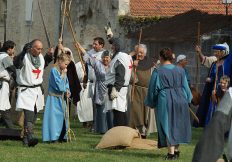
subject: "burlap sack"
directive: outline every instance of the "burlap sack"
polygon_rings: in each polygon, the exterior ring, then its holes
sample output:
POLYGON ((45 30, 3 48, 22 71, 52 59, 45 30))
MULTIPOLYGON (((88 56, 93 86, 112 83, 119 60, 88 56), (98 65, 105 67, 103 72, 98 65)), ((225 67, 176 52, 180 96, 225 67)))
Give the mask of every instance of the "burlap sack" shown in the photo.
POLYGON ((141 149, 150 150, 154 150, 158 148, 157 145, 158 144, 157 141, 152 140, 148 139, 134 138, 132 141, 130 146, 126 148, 133 149, 141 149))
POLYGON ((133 139, 140 136, 139 133, 139 131, 131 128, 129 127, 123 126, 119 126, 111 129, 105 133, 99 143, 96 147, 97 149, 110 148, 118 146, 130 146, 133 139))

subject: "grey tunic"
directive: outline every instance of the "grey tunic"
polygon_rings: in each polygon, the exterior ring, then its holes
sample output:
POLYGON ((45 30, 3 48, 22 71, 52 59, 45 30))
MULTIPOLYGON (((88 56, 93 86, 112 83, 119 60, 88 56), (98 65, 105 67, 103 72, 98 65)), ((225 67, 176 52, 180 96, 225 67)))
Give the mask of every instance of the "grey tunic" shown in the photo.
POLYGON ((107 89, 107 88, 104 82, 105 81, 105 77, 106 73, 105 67, 102 62, 94 58, 87 54, 86 53, 84 60, 93 67, 95 73, 96 79, 95 87, 94 98, 94 102, 97 104, 102 105, 104 102, 107 89))

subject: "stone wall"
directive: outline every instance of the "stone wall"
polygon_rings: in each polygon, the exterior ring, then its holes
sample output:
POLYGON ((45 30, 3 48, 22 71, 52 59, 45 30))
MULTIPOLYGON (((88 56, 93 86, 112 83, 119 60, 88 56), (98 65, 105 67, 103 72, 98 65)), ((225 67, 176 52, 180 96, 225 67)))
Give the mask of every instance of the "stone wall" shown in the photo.
MULTIPOLYGON (((124 42, 126 42, 123 31, 120 27, 119 24, 118 19, 118 15, 127 14, 129 11, 129 0, 93 0, 77 0, 72 2, 71 11, 72 23, 74 27, 77 40, 86 48, 91 48, 92 43, 94 37, 102 37, 106 40, 106 34, 105 35, 104 27, 108 24, 106 23, 110 22, 112 29, 113 32, 116 37, 121 37, 124 42)), ((73 41, 72 36, 68 28, 67 23, 65 26, 64 41, 66 45, 70 47, 74 50, 72 46, 73 41)), ((110 46, 107 41, 106 42, 106 44, 105 48, 109 50, 110 46)))
MULTIPOLYGON (((7 30, 6 34, 7 40, 12 40, 16 42, 17 46, 16 50, 18 51, 19 53, 22 48, 24 44, 36 38, 37 38, 41 39, 44 45, 44 49, 46 50, 48 46, 47 43, 45 34, 38 6, 38 0, 34 0, 33 3, 33 12, 32 10, 33 17, 32 24, 28 21, 26 21, 26 3, 30 2, 32 0, 22 0, 18 1, 14 0, 7 0, 7 30)), ((52 45, 57 44, 58 36, 59 32, 60 6, 59 1, 55 0, 51 0, 43 1, 45 0, 40 0, 40 3, 45 21, 46 27, 51 40, 52 45)), ((4 38, 3 36, 4 34, 4 29, 2 24, 0 27, 0 41, 2 42, 4 38)))

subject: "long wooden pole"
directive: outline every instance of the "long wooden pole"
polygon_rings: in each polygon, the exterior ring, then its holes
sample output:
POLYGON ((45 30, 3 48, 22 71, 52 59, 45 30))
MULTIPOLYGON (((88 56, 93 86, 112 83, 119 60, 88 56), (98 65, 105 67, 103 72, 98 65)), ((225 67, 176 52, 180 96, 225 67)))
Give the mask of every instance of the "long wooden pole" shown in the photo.
POLYGON ((67 8, 66 4, 67 6, 67 0, 63 0, 62 3, 62 9, 61 7, 62 13, 62 17, 61 26, 61 30, 59 39, 62 40, 64 27, 64 23, 66 11, 66 6, 67 8))
POLYGON ((28 44, 30 42, 31 30, 32 26, 32 22, 33 10, 33 6, 34 8, 33 3, 35 1, 32 1, 31 4, 31 10, 30 21, 28 33, 28 39, 27 37, 28 44))
MULTIPOLYGON (((200 73, 199 66, 199 59, 197 54, 196 56, 196 61, 197 65, 196 70, 196 89, 199 90, 199 79, 200 81, 199 76, 199 71, 200 73)), ((197 25, 197 45, 200 45, 200 22, 198 22, 197 25)))
MULTIPOLYGON (((133 101, 134 97, 135 84, 136 80, 136 73, 137 69, 135 65, 134 67, 134 76, 132 84, 131 95, 131 103, 133 101)), ((138 60, 138 54, 140 46, 142 33, 142 28, 140 28, 139 38, 138 43, 138 48, 136 52, 135 50, 136 54, 136 60, 138 60)))
POLYGON ((4 12, 4 42, 6 42, 6 32, 7 26, 6 22, 7 16, 7 9, 5 9, 4 12))
POLYGON ((51 47, 51 44, 49 36, 45 23, 41 8, 41 6, 39 0, 38 1, 38 5, 41 17, 44 29, 47 41, 48 45, 48 47, 51 47))
MULTIPOLYGON (((65 14, 67 18, 69 26, 70 29, 72 34, 73 38, 75 44, 78 42, 75 36, 75 34, 71 20, 70 14, 69 11, 66 11, 66 14, 65 14)), ((77 50, 77 54, 82 66, 84 73, 85 76, 86 74, 86 72, 83 60, 81 56, 79 48, 78 49, 75 45, 75 49, 77 50)))
POLYGON ((199 119, 198 118, 192 110, 190 107, 189 110, 192 116, 197 122, 198 123, 199 123, 199 119))

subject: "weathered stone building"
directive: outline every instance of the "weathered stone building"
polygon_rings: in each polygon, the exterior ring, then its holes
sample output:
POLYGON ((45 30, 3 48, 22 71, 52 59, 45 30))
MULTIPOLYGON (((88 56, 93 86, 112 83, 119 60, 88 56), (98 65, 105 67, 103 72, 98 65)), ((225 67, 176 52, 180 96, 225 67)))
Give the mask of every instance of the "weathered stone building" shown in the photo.
MULTIPOLYGON (((16 42, 17 46, 17 52, 19 52, 24 44, 32 40, 32 39, 39 38, 44 42, 45 50, 47 47, 46 39, 38 6, 38 0, 17 0, 19 1, 11 0, 0 0, 0 38, 1 43, 4 39, 4 34, 6 34, 6 40, 12 40, 16 42), (6 31, 4 31, 4 19, 3 14, 5 11, 6 15, 6 31)), ((60 11, 59 9, 60 4, 59 0, 54 0, 42 1, 40 0, 40 3, 45 21, 46 27, 48 31, 52 44, 56 44, 59 32, 60 11)))
MULTIPOLYGON (((16 42, 17 46, 17 53, 21 50, 23 45, 28 42, 35 38, 39 38, 43 41, 45 49, 46 50, 48 46, 47 43, 44 29, 38 5, 38 1, 40 2, 41 7, 46 26, 50 39, 52 45, 55 46, 58 41, 60 31, 61 17, 62 16, 61 9, 61 0, 19 0, 18 1, 12 0, 0 0, 0 42, 3 42, 4 38, 4 35, 6 35, 6 40, 12 40, 16 42), (4 13, 6 13, 6 31, 4 31, 4 13)), ((75 36, 80 43, 87 47, 92 44, 92 39, 97 36, 102 36, 100 37, 106 38, 104 27, 108 22, 110 22, 114 33, 118 36, 124 36, 123 31, 120 30, 118 22, 118 15, 123 15, 129 13, 129 0, 76 0, 71 2, 71 14, 72 22, 75 32, 75 36)), ((65 21, 63 38, 65 46, 71 47, 74 51, 73 44, 73 39, 70 31, 67 25, 67 21, 65 21)))

